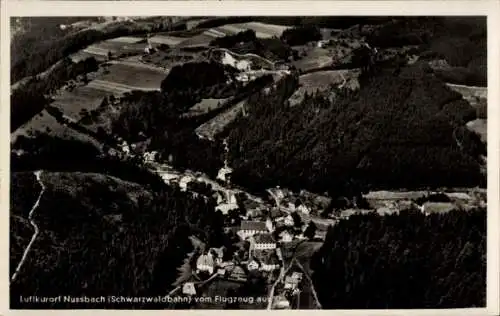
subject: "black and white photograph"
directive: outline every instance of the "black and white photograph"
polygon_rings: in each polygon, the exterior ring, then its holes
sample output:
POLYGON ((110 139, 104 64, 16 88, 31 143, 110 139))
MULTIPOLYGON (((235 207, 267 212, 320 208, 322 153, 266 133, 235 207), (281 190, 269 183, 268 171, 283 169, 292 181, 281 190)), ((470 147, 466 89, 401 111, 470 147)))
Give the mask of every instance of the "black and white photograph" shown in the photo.
POLYGON ((10 16, 10 144, 9 309, 249 310, 444 309, 486 307, 488 48, 487 16, 318 16, 256 16, 10 16))

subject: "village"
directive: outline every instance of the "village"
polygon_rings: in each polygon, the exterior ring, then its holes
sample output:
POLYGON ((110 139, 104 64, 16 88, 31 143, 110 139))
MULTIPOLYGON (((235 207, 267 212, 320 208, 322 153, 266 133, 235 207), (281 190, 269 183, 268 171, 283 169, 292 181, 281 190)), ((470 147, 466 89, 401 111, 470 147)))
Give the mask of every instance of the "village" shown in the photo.
MULTIPOLYGON (((294 257, 299 245, 303 244, 307 247, 316 248, 322 244, 329 227, 356 214, 386 216, 395 215, 404 210, 417 209, 426 215, 434 213, 444 213, 458 208, 466 210, 478 206, 485 207, 485 192, 479 189, 466 192, 427 192, 423 191, 391 192, 381 191, 368 193, 364 196, 369 205, 364 208, 359 204, 324 215, 325 211, 331 204, 331 198, 302 190, 297 193, 287 189, 278 187, 267 189, 268 197, 259 197, 244 191, 231 183, 232 170, 227 163, 220 169, 215 180, 202 173, 188 170, 180 172, 165 164, 157 162, 157 152, 147 152, 142 155, 143 163, 159 174, 166 183, 194 195, 212 198, 216 201, 215 210, 222 213, 224 217, 224 233, 234 239, 234 248, 230 251, 224 246, 219 248, 207 247, 204 242, 193 236, 192 243, 196 250, 189 254, 180 270, 181 275, 169 295, 195 297, 206 296, 208 285, 215 282, 225 282, 231 284, 246 284, 250 278, 262 280, 266 298, 258 301, 265 304, 259 308, 274 309, 300 309, 300 299, 305 288, 312 299, 320 306, 310 279, 310 271, 305 269, 294 257)), ((129 145, 124 142, 122 149, 124 155, 133 155, 129 145)), ((216 285, 213 297, 223 295, 216 285)), ((219 298, 217 302, 225 301, 219 298)))

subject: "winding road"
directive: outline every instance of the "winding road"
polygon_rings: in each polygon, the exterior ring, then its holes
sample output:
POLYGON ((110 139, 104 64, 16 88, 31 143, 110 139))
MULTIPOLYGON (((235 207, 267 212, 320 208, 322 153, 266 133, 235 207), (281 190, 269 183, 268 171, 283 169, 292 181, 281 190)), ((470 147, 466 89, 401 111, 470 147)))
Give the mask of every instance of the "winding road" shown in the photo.
POLYGON ((33 172, 36 178, 41 187, 41 190, 37 200, 29 212, 28 219, 31 225, 34 229, 34 233, 29 243, 24 251, 23 255, 20 261, 17 266, 15 271, 11 278, 11 283, 15 281, 24 263, 31 248, 39 233, 39 229, 33 218, 35 210, 38 208, 40 202, 44 192, 45 192, 45 187, 41 179, 41 175, 42 171, 41 170, 33 172))

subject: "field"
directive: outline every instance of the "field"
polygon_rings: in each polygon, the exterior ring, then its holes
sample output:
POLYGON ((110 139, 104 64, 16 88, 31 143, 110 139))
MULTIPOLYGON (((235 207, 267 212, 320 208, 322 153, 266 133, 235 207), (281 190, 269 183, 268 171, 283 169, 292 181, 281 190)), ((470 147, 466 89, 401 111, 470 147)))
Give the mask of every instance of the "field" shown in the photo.
POLYGON ((109 95, 109 93, 87 86, 81 86, 83 87, 78 87, 70 91, 65 90, 59 95, 55 97, 55 101, 50 105, 52 105, 60 109, 64 114, 77 120, 80 118, 80 111, 83 109, 90 111, 94 109, 99 106, 105 96, 109 95))
POLYGON ((350 71, 352 70, 330 70, 326 71, 320 71, 312 73, 307 74, 300 76, 299 81, 300 85, 309 93, 313 92, 319 89, 320 90, 328 89, 331 84, 340 85, 345 82, 346 87, 353 89, 359 89, 359 83, 357 79, 360 73, 358 70, 350 71))
POLYGON ((297 105, 303 100, 305 93, 311 94, 320 91, 329 91, 331 85, 343 86, 352 90, 356 90, 359 89, 359 83, 358 79, 360 72, 356 69, 351 70, 333 70, 319 71, 302 75, 299 78, 299 87, 289 99, 291 106, 297 105))
POLYGON ((311 69, 321 68, 332 65, 332 61, 333 61, 330 50, 323 48, 319 48, 316 47, 312 48, 303 48, 306 52, 307 55, 301 59, 293 62, 292 64, 298 69, 303 71, 307 71, 311 69))
POLYGON ((141 90, 155 90, 160 89, 161 81, 165 78, 166 73, 151 69, 147 69, 144 67, 132 67, 131 65, 117 64, 111 64, 108 69, 110 73, 105 73, 89 83, 89 86, 102 90, 111 91, 116 90, 119 94, 124 90, 141 90))
POLYGON ((194 61, 200 56, 196 53, 188 52, 175 52, 171 51, 167 53, 163 51, 158 51, 154 53, 143 57, 143 61, 149 65, 158 68, 169 69, 177 65, 188 62, 194 61))
POLYGON ((447 85, 450 89, 459 93, 473 106, 477 105, 479 99, 487 99, 487 87, 480 87, 470 86, 451 84, 448 83, 447 85))
POLYGON ((235 34, 249 29, 254 30, 258 38, 271 38, 275 36, 280 37, 284 30, 288 29, 290 27, 269 24, 257 22, 248 22, 250 23, 230 24, 215 28, 219 31, 230 34, 235 34))
POLYGON ((114 39, 108 40, 93 44, 80 51, 76 53, 71 55, 70 58, 75 62, 89 57, 93 57, 98 60, 102 61, 106 60, 109 52, 114 56, 117 57, 123 54, 141 54, 146 46, 146 43, 136 43, 144 39, 137 37, 119 37, 114 39))
POLYGON ((171 46, 175 46, 186 40, 187 39, 179 37, 164 35, 155 35, 149 39, 152 44, 165 44, 171 46))
POLYGON ((119 37, 108 40, 108 42, 113 42, 117 43, 130 44, 136 43, 144 39, 142 37, 124 36, 123 37, 119 37))
POLYGON ((227 99, 203 99, 202 101, 196 104, 192 107, 189 110, 186 114, 186 116, 195 116, 199 115, 204 114, 217 109, 222 106, 227 99))
POLYGON ((35 116, 28 122, 11 134, 11 144, 14 144, 19 136, 31 137, 38 133, 43 133, 53 137, 57 137, 62 139, 69 140, 75 139, 84 142, 93 144, 96 148, 100 148, 100 143, 88 136, 77 132, 70 128, 60 124, 49 114, 45 110, 35 116))
POLYGON ((208 46, 209 44, 216 36, 211 33, 208 34, 207 35, 205 31, 204 33, 191 37, 183 41, 178 44, 178 47, 185 47, 183 48, 189 47, 208 46))
POLYGON ((246 99, 245 101, 240 102, 234 106, 222 113, 217 116, 211 120, 201 125, 196 129, 196 133, 202 137, 212 139, 219 133, 223 131, 224 127, 233 121, 242 112, 246 99))

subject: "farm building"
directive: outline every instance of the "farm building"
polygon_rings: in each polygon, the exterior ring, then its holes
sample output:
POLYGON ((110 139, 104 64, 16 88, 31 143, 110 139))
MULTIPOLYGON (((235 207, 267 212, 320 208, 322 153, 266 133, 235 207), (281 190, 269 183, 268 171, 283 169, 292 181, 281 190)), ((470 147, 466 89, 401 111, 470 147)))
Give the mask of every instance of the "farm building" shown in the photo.
POLYGON ((197 260, 196 264, 197 272, 207 272, 210 274, 212 274, 214 270, 214 260, 211 254, 202 254, 197 260))
POLYGON ((256 234, 262 234, 267 232, 268 230, 266 226, 266 223, 261 221, 242 221, 240 226, 239 235, 244 239, 245 239, 252 236, 256 234))

